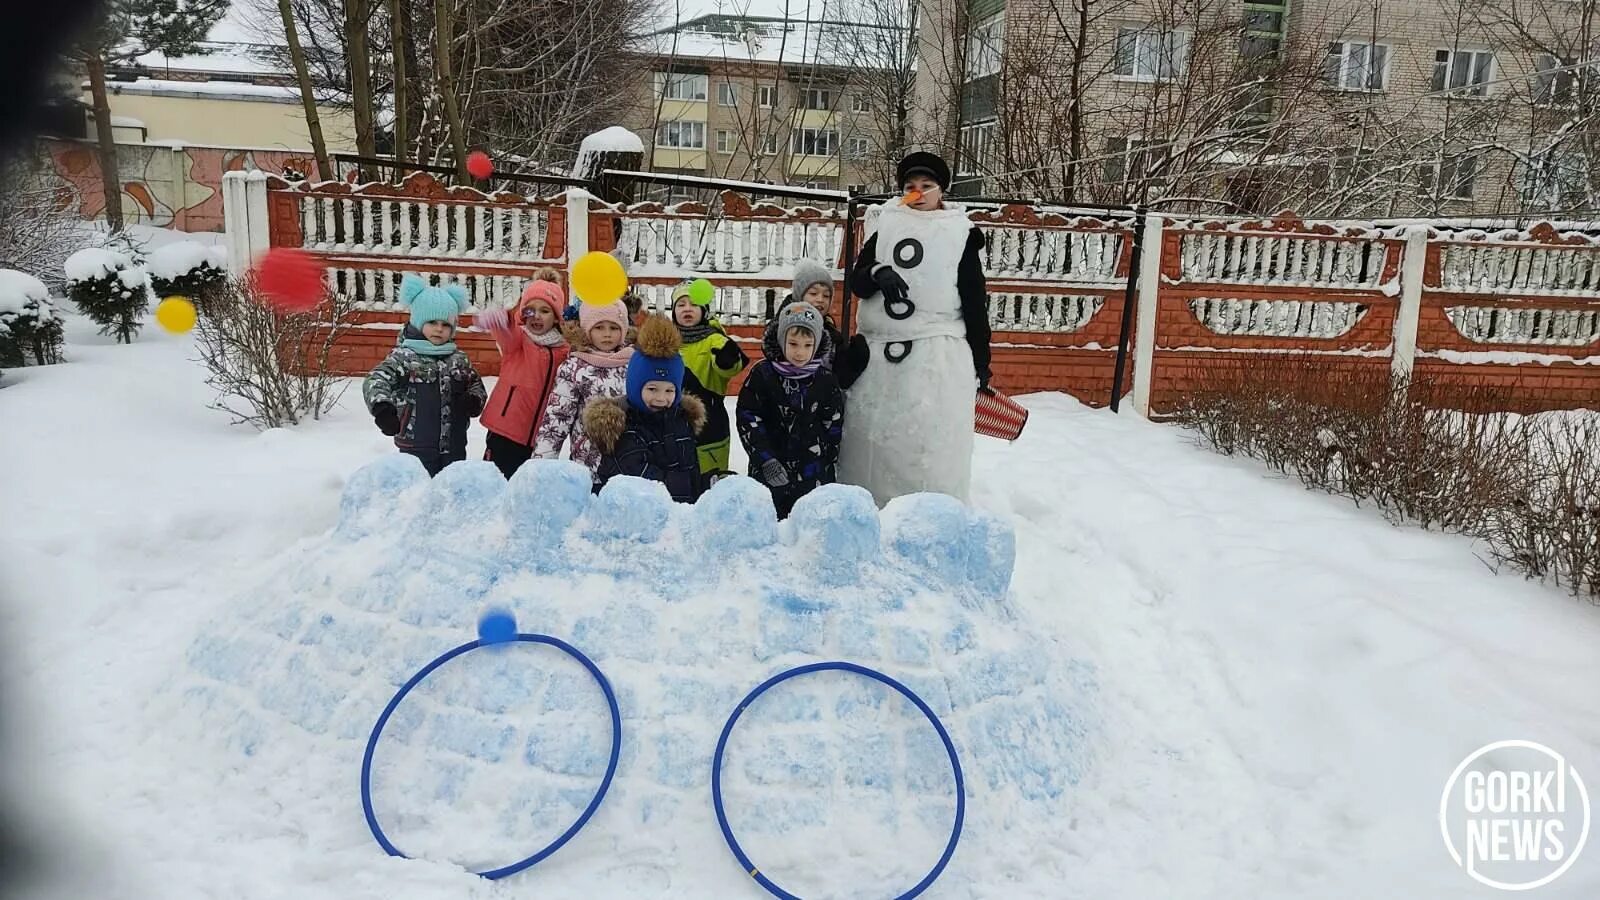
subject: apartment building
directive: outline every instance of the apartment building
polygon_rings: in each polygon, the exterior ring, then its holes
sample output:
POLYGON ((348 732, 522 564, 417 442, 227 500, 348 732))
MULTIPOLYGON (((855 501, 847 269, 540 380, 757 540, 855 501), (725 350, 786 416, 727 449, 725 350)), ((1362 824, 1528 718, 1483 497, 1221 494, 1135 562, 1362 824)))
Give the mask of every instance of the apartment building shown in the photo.
POLYGON ((1590 123, 1600 98, 1600 81, 1586 63, 1600 37, 1600 4, 1592 0, 1422 0, 1401 4, 1362 0, 1091 0, 1083 16, 1084 0, 933 0, 922 40, 917 92, 919 124, 959 153, 960 190, 1031 193, 1086 202, 1167 202, 1258 213, 1287 207, 1314 214, 1393 216, 1581 215, 1597 206, 1600 134, 1590 123))
MULTIPOLYGON (((653 171, 754 182, 862 192, 887 188, 896 156, 894 123, 907 117, 893 108, 893 88, 874 63, 874 45, 905 41, 902 33, 842 23, 709 14, 650 36, 640 50, 651 59, 648 83, 642 84, 623 124, 639 134, 646 148, 646 165, 653 171)), ((667 192, 676 200, 688 192, 667 192)))

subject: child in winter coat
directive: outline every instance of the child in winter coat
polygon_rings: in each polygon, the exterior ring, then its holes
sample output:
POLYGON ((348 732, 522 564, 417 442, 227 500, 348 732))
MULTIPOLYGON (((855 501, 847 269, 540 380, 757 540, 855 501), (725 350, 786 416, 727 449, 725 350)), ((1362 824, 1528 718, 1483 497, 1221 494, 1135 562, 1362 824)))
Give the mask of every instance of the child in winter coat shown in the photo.
POLYGON ((738 394, 737 417, 740 438, 749 455, 749 475, 770 488, 779 517, 787 517, 796 501, 819 485, 834 482, 842 432, 844 397, 836 376, 828 371, 818 350, 826 342, 826 321, 814 307, 802 301, 786 305, 773 324, 783 343, 776 348, 769 342, 763 346, 767 357, 753 368, 738 394))
POLYGON ((689 285, 683 284, 672 293, 673 319, 682 338, 682 354, 686 369, 683 391, 699 399, 706 410, 706 426, 699 432, 698 449, 701 471, 709 476, 728 471, 731 439, 730 425, 724 401, 730 382, 745 366, 746 360, 742 350, 716 320, 710 318, 709 302, 703 306, 691 297, 689 285))
POLYGON ((453 340, 460 313, 468 306, 466 290, 459 284, 431 287, 419 276, 407 275, 402 279, 399 300, 411 312, 399 345, 366 377, 362 392, 369 412, 383 434, 393 437, 397 449, 420 459, 431 476, 448 464, 466 459, 466 439, 469 422, 483 411, 486 398, 484 384, 465 353, 459 350, 453 340))
POLYGON ((675 502, 693 503, 706 487, 696 446, 696 434, 706 422, 705 407, 694 395, 684 392, 685 363, 680 354, 681 339, 670 321, 653 316, 640 326, 636 351, 628 363, 626 401, 606 397, 590 401, 584 412, 585 428, 602 453, 597 490, 616 475, 630 475, 663 482, 675 502))
MULTIPOLYGON (((815 349, 823 369, 834 373, 842 388, 848 389, 869 364, 869 351, 864 337, 858 335, 847 341, 828 315, 832 303, 834 279, 830 271, 820 264, 805 257, 796 263, 792 286, 793 292, 779 308, 780 312, 796 301, 808 302, 822 316, 824 332, 815 349)), ((775 316, 765 329, 763 348, 781 348, 783 339, 779 332, 778 317, 775 316)), ((782 359, 781 351, 766 353, 770 359, 782 359)))
POLYGON ((626 344, 627 322, 625 306, 620 300, 607 305, 579 303, 577 325, 564 325, 571 352, 556 370, 555 382, 535 441, 534 456, 547 459, 556 459, 563 444, 570 444, 570 458, 587 466, 593 474, 598 472, 602 454, 591 442, 581 419, 581 413, 587 404, 596 397, 622 397, 626 389, 626 368, 634 349, 626 344))
POLYGON ((565 297, 555 270, 541 270, 524 289, 518 303, 508 316, 506 309, 489 309, 478 316, 478 321, 494 338, 502 359, 499 378, 480 421, 488 431, 485 459, 494 462, 508 479, 533 454, 537 432, 549 402, 557 371, 570 352, 560 326, 565 297))

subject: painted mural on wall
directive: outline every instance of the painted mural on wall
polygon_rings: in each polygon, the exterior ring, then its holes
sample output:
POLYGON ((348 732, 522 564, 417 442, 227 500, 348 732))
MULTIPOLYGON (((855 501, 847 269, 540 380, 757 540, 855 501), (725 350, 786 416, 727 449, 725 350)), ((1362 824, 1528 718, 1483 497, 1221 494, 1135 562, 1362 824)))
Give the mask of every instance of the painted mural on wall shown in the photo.
MULTIPOLYGON (((208 147, 174 147, 156 144, 119 144, 117 149, 126 221, 193 232, 222 232, 223 222, 222 173, 256 168, 275 174, 310 171, 313 163, 307 153, 295 151, 251 150, 208 147)), ((103 185, 94 146, 90 142, 48 139, 40 142, 49 161, 47 177, 53 177, 67 204, 74 206, 85 219, 102 218, 106 207, 103 185)))

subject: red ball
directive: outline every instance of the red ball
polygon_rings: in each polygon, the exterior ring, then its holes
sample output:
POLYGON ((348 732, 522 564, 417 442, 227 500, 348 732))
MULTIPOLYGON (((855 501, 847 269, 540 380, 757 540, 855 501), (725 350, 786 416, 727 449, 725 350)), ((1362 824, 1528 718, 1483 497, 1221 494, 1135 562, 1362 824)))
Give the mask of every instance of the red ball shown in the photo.
POLYGON ((485 152, 478 150, 469 154, 466 159, 466 168, 469 174, 478 179, 487 179, 493 174, 493 165, 491 159, 485 152))
POLYGON ((276 308, 287 311, 305 311, 313 308, 322 301, 326 293, 324 266, 317 258, 302 250, 288 247, 277 247, 269 250, 254 266, 254 280, 259 291, 269 304, 276 308))

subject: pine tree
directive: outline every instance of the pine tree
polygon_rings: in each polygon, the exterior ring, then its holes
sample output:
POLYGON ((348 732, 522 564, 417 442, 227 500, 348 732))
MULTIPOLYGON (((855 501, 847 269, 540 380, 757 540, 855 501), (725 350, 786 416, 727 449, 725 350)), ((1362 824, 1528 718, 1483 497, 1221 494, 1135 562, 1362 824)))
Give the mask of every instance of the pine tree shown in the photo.
POLYGON ((101 326, 100 334, 114 335, 119 343, 130 343, 142 326, 142 318, 149 305, 149 283, 145 270, 137 266, 125 255, 105 249, 91 248, 77 252, 67 260, 68 295, 86 316, 101 326))
POLYGON ((212 26, 227 12, 230 0, 105 0, 94 27, 87 29, 71 52, 72 58, 84 66, 90 83, 100 166, 106 201, 106 220, 113 232, 122 230, 121 189, 106 83, 107 67, 127 63, 154 51, 171 56, 205 54, 202 43, 212 26))

